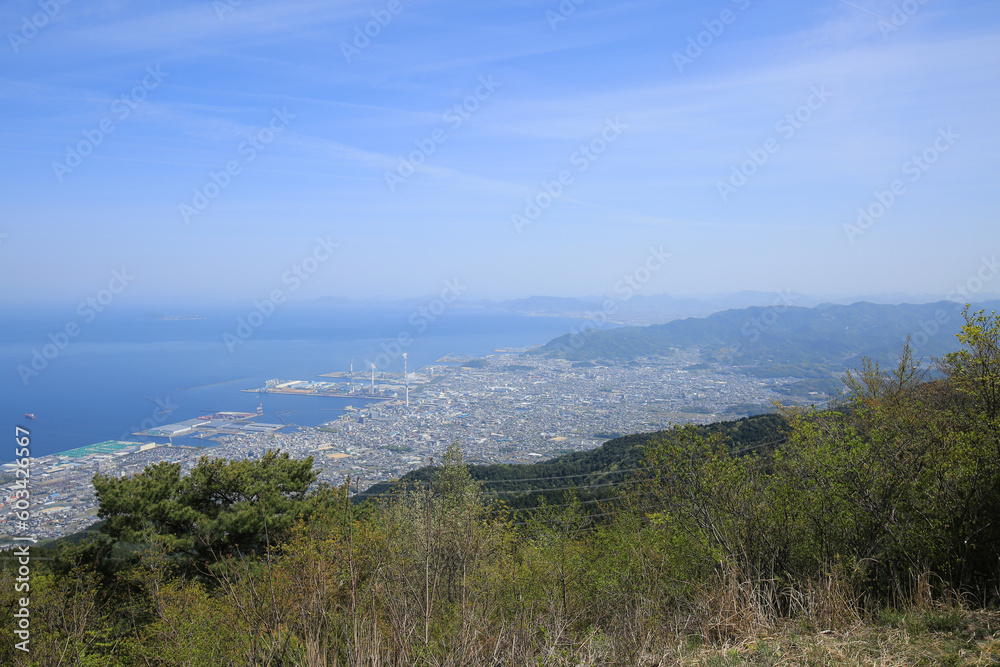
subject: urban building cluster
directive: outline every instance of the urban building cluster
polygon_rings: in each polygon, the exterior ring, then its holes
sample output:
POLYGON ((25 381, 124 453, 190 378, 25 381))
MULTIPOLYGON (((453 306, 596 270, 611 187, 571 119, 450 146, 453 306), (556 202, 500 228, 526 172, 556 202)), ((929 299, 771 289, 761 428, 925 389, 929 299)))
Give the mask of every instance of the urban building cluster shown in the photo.
MULTIPOLYGON (((774 390, 796 378, 759 378, 701 364, 698 349, 686 349, 664 356, 611 364, 550 359, 521 350, 498 350, 484 358, 461 362, 439 362, 403 377, 383 378, 386 386, 393 386, 395 399, 374 401, 361 408, 347 407, 339 418, 317 427, 289 425, 279 430, 246 428, 216 434, 214 447, 173 446, 166 443, 109 442, 31 460, 32 531, 39 540, 81 531, 96 520, 97 503, 91 481, 95 473, 119 476, 134 475, 156 461, 178 462, 186 472, 203 456, 236 459, 256 458, 275 448, 299 459, 313 456, 320 481, 339 486, 350 478, 352 490, 389 480, 436 461, 450 444, 458 440, 468 463, 531 463, 574 451, 589 450, 618 435, 659 430, 684 422, 706 423, 766 410, 781 396, 774 390)), ((0 467, 5 477, 0 492, 0 542, 14 534, 14 516, 10 509, 16 489, 12 464, 0 467)), ((241 413, 225 413, 226 417, 250 417, 241 413)))

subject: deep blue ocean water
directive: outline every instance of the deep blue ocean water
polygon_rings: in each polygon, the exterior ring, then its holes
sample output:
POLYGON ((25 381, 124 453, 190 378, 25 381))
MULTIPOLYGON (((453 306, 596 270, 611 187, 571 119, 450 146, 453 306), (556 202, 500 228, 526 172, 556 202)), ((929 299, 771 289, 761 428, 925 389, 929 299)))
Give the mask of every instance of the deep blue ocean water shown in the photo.
MULTIPOLYGON (((222 335, 236 333, 238 317, 248 317, 249 308, 207 312, 206 307, 173 308, 166 314, 201 315, 206 319, 168 320, 147 317, 154 308, 110 307, 89 321, 73 308, 9 311, 0 316, 0 368, 2 372, 0 424, 9 431, 9 438, 0 438, 0 462, 14 459, 14 426, 31 428, 33 455, 40 456, 112 439, 145 440, 129 434, 152 425, 177 422, 220 410, 254 411, 263 398, 264 416, 256 421, 282 423, 276 413, 295 424, 313 426, 337 418, 346 404, 362 405, 364 401, 337 398, 259 395, 238 390, 260 386, 268 379, 315 379, 318 374, 346 370, 353 360, 356 372, 368 369, 367 359, 379 363, 379 370, 401 373, 403 361, 398 355, 376 357, 402 333, 408 334, 409 370, 416 370, 450 352, 481 356, 499 347, 518 347, 541 344, 570 331, 579 321, 566 318, 530 317, 499 310, 454 308, 422 326, 416 306, 325 306, 284 304, 230 351, 222 335), (34 375, 41 362, 37 357, 32 367, 33 351, 53 353, 57 348, 50 335, 60 341, 68 323, 75 323, 80 331, 34 375), (27 420, 24 413, 35 413, 35 420, 27 420), (167 414, 157 402, 172 409, 167 414)), ((189 439, 174 439, 177 444, 215 444, 189 439)))

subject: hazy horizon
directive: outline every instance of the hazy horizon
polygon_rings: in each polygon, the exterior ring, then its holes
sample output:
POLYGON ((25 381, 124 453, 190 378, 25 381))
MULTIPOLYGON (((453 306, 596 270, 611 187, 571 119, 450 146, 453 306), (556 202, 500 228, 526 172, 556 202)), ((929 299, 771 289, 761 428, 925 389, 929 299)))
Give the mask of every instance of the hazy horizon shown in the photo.
MULTIPOLYGON (((916 304, 950 301, 960 306, 967 302, 973 304, 1000 301, 1000 293, 977 293, 969 300, 943 294, 807 294, 785 290, 762 291, 745 290, 704 294, 637 294, 630 298, 633 304, 656 302, 661 299, 710 306, 723 304, 722 309, 740 309, 746 305, 723 305, 733 299, 743 299, 764 305, 780 302, 790 306, 814 307, 821 304, 848 304, 867 302, 889 305, 916 304)), ((201 315, 213 312, 209 309, 244 309, 255 301, 261 302, 265 300, 251 297, 235 298, 200 298, 183 296, 155 299, 132 299, 122 296, 115 301, 117 310, 135 312, 143 310, 152 315, 201 315)), ((461 298, 449 303, 449 307, 507 306, 534 299, 558 299, 598 304, 609 299, 620 305, 627 305, 629 301, 618 298, 613 294, 528 294, 488 295, 472 298, 461 298)), ((365 297, 346 297, 330 295, 308 298, 289 298, 280 305, 383 306, 409 306, 438 299, 437 293, 408 296, 376 295, 365 297)), ((12 303, 0 302, 10 309, 6 314, 15 316, 32 311, 71 314, 72 309, 88 300, 60 300, 12 303)))
POLYGON ((5 216, 0 225, 0 270, 6 306, 79 302, 112 287, 114 303, 243 303, 279 292, 288 302, 320 298, 422 298, 461 283, 463 300, 586 295, 701 295, 788 290, 805 295, 947 295, 962 285, 974 296, 997 293, 998 202, 1000 6, 982 0, 947 4, 923 0, 801 3, 724 0, 710 5, 527 0, 499 5, 407 0, 295 1, 266 6, 233 0, 134 3, 127 0, 40 3, 16 0, 0 10, 3 34, 5 216), (615 289, 628 276, 635 288, 615 289))

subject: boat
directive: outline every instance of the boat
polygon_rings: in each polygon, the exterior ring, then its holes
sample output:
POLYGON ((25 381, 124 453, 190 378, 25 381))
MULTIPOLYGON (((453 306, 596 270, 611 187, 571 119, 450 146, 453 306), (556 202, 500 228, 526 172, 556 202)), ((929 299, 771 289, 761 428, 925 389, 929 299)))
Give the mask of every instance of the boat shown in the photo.
POLYGON ((35 419, 35 414, 33 413, 25 413, 25 418, 30 419, 35 419))

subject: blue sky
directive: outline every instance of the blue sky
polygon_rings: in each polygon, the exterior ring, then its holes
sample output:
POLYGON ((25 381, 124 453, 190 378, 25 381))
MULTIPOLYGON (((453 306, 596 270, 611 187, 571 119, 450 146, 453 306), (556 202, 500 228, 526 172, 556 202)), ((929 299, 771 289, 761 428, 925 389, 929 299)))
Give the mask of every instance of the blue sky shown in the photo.
MULTIPOLYGON (((611 294, 617 282, 647 265, 652 248, 671 257, 642 275, 641 293, 685 295, 784 288, 813 295, 908 293, 946 294, 975 275, 1000 249, 1000 131, 1000 5, 993 1, 875 0, 665 2, 374 0, 332 2, 56 0, 13 1, 0 7, 3 215, 0 224, 0 270, 5 303, 78 302, 127 271, 129 301, 246 301, 282 288, 289 298, 419 296, 441 292, 446 280, 461 280, 465 298, 611 294), (286 276, 304 263, 309 269, 293 288, 286 276)), ((981 290, 1000 293, 1000 279, 981 290)))

